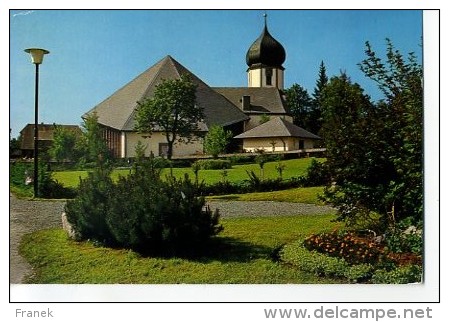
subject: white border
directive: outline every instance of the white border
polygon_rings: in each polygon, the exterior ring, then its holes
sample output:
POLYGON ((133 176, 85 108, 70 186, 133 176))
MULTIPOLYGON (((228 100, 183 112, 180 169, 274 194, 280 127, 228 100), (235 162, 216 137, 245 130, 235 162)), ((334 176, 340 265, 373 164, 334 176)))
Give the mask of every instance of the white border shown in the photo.
POLYGON ((9 299, 13 302, 434 302, 439 300, 439 246, 438 242, 439 226, 439 161, 439 114, 439 28, 438 11, 425 11, 424 16, 425 22, 424 37, 425 99, 425 214, 426 247, 425 268, 425 283, 417 285, 97 285, 11 285, 9 299))

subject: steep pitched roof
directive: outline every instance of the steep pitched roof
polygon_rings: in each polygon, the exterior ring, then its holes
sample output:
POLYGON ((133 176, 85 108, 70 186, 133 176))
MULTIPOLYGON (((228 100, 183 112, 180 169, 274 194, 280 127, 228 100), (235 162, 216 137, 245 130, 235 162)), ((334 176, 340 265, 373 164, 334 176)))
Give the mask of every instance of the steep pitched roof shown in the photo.
POLYGON ((197 85, 196 103, 204 109, 206 127, 216 124, 224 126, 243 121, 249 118, 246 115, 230 102, 213 90, 200 79, 170 56, 167 56, 145 71, 85 114, 96 112, 98 117, 98 122, 103 125, 119 130, 126 131, 134 131, 135 121, 135 110, 138 101, 151 97, 154 93, 156 86, 164 80, 177 79, 184 74, 190 75, 193 83, 197 85))
POLYGON ((274 117, 269 121, 247 131, 234 137, 238 139, 251 138, 283 137, 294 137, 316 139, 321 139, 320 137, 314 134, 309 132, 302 128, 297 126, 290 122, 280 117, 274 117))
POLYGON ((283 93, 278 89, 274 87, 214 87, 213 89, 225 97, 235 105, 241 109, 242 109, 242 105, 241 101, 243 96, 250 96, 250 110, 245 110, 245 112, 250 113, 282 114, 289 114, 283 93))

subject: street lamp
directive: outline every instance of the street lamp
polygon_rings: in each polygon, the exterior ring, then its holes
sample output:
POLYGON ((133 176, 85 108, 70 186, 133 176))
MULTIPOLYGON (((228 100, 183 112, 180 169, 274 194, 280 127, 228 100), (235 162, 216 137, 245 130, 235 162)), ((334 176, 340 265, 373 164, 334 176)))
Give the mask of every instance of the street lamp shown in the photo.
POLYGON ((34 142, 34 181, 33 179, 34 185, 34 197, 38 197, 39 193, 38 192, 38 98, 39 76, 39 65, 42 64, 44 55, 50 52, 44 49, 34 48, 30 48, 25 50, 25 52, 30 54, 32 62, 36 66, 35 73, 35 109, 34 142))

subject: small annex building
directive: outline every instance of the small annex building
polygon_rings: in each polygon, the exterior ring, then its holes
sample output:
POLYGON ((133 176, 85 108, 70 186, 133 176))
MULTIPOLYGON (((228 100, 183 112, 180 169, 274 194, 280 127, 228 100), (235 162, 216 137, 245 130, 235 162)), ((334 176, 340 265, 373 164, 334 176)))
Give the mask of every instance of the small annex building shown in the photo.
MULTIPOLYGON (((230 152, 251 151, 262 146, 269 152, 274 148, 266 142, 273 140, 269 133, 279 133, 274 151, 289 151, 302 146, 313 147, 314 141, 320 138, 292 124, 292 118, 287 107, 284 91, 284 69, 283 64, 286 58, 286 52, 282 45, 269 34, 266 21, 261 34, 248 49, 246 56, 248 87, 211 87, 172 57, 168 55, 142 73, 83 115, 83 118, 92 113, 96 113, 99 124, 104 128, 104 135, 112 155, 119 158, 134 157, 135 147, 139 141, 146 146, 146 155, 152 153, 157 156, 165 156, 167 145, 164 134, 155 130, 152 134, 138 133, 135 129, 135 114, 138 103, 152 96, 158 84, 165 80, 177 79, 185 74, 189 75, 193 83, 197 86, 196 103, 204 109, 205 118, 200 126, 204 136, 212 125, 219 125, 232 132, 234 137, 229 147, 230 152), (267 119, 271 120, 263 124, 267 119)), ((175 143, 173 150, 173 157, 179 157, 204 154, 203 139, 199 138, 191 144, 175 143)))
POLYGON ((244 152, 253 152, 257 151, 274 152, 299 150, 306 149, 312 149, 316 140, 320 140, 320 137, 303 129, 280 117, 275 117, 270 120, 235 137, 237 139, 243 140, 243 148, 244 152))

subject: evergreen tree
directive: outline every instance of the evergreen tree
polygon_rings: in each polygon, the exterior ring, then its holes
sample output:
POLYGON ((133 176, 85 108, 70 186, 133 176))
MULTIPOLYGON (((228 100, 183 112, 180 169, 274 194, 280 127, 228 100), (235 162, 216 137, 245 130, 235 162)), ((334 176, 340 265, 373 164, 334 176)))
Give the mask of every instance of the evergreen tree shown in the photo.
POLYGON ((312 96, 310 114, 311 123, 310 130, 313 133, 319 134, 321 129, 322 123, 322 113, 321 98, 322 92, 324 88, 328 82, 328 78, 326 73, 326 69, 323 61, 321 61, 318 77, 312 96))
POLYGON ((311 123, 312 121, 310 117, 311 99, 306 89, 304 89, 301 85, 294 83, 290 88, 285 91, 287 104, 288 108, 290 112, 293 116, 293 123, 311 132, 311 123))

